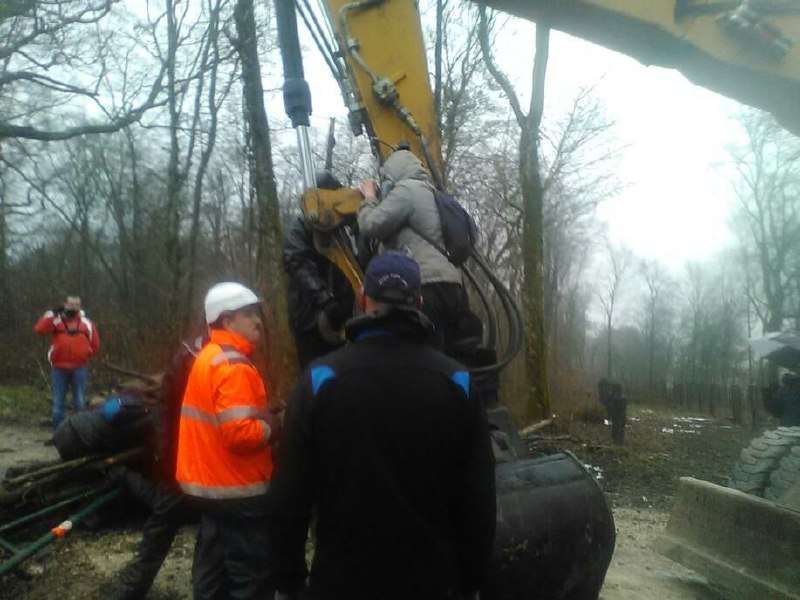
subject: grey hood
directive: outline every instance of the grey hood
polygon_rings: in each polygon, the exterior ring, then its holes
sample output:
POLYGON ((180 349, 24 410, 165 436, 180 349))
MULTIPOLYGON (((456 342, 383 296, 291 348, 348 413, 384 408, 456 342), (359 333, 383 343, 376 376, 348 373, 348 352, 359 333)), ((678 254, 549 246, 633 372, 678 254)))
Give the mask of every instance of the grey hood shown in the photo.
POLYGON ((442 282, 462 284, 460 271, 440 251, 419 234, 432 240, 440 247, 444 246, 441 228, 441 221, 428 175, 419 159, 409 151, 401 150, 393 153, 380 169, 381 178, 392 183, 384 188, 385 195, 382 201, 375 197, 366 197, 361 203, 358 210, 358 222, 361 235, 379 240, 385 248, 405 251, 420 264, 423 284, 442 282))
POLYGON ((399 150, 390 155, 383 165, 380 170, 380 175, 384 178, 388 179, 396 183, 404 179, 428 181, 428 175, 421 161, 412 153, 406 150, 399 150))

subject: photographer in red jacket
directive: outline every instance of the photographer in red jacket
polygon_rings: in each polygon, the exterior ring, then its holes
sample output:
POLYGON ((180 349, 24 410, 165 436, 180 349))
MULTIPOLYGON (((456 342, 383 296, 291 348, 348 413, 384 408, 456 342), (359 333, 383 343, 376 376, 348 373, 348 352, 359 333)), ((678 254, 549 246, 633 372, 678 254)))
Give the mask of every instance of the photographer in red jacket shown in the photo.
POLYGON ((88 379, 87 364, 90 358, 98 352, 100 343, 97 327, 87 318, 81 308, 81 299, 76 296, 67 296, 65 303, 45 312, 35 325, 34 330, 38 335, 51 335, 51 345, 47 355, 51 365, 52 411, 52 422, 54 430, 63 419, 67 388, 72 388, 73 406, 75 411, 83 410, 86 405, 86 387, 88 379))

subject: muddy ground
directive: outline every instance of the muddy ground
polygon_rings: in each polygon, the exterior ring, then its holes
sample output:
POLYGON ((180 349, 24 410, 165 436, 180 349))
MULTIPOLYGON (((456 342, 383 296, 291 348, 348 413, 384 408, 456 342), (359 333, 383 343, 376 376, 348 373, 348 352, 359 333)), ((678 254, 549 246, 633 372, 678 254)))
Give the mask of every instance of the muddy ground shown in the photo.
MULTIPOLYGON (((625 447, 612 446, 610 429, 600 419, 589 417, 557 420, 552 427, 538 432, 532 442, 534 450, 544 452, 570 450, 596 471, 611 503, 617 527, 617 544, 614 558, 601 595, 602 600, 637 600, 648 597, 660 600, 715 600, 720 597, 702 578, 654 552, 651 545, 664 528, 679 477, 686 475, 721 484, 741 449, 755 434, 750 426, 738 426, 726 420, 661 408, 630 406, 625 447)), ((138 540, 137 521, 122 526, 91 531, 79 527, 48 548, 45 554, 29 561, 16 573, 3 577, 0 583, 0 598, 15 598, 72 600, 107 597, 113 576, 133 554, 138 540)), ((26 461, 56 458, 53 447, 43 445, 49 434, 48 429, 36 423, 44 415, 20 417, 0 410, 0 475, 10 466, 18 466, 26 461)), ((191 561, 194 541, 193 528, 185 528, 179 536, 148 597, 159 600, 189 598, 191 561)))

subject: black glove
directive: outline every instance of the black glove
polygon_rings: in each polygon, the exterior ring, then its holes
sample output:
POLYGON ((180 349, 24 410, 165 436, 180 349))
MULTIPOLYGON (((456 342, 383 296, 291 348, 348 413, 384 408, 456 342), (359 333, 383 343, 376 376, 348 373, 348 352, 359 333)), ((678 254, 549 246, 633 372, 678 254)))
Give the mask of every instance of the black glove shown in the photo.
POLYGON ((324 305, 323 309, 328 319, 328 321, 332 329, 337 330, 341 329, 345 322, 351 314, 352 310, 348 307, 341 304, 336 300, 332 298, 324 305))
POLYGON ((270 431, 267 443, 271 445, 278 441, 281 436, 283 428, 280 418, 272 412, 267 411, 261 415, 263 420, 265 421, 270 430, 270 431))
POLYGON ((121 488, 125 487, 126 483, 126 479, 129 471, 128 467, 121 465, 114 465, 106 472, 103 483, 104 487, 108 489, 121 488))
POLYGON ((332 346, 340 346, 345 342, 341 325, 337 328, 333 327, 325 310, 321 310, 317 315, 317 331, 323 340, 328 344, 332 346))

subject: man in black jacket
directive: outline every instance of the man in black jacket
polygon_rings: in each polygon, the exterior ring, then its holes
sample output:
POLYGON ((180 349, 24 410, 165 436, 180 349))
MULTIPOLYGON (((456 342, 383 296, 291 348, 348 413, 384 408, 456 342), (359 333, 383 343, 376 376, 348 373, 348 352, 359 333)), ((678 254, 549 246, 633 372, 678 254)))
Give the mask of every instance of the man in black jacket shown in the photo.
MULTIPOLYGON (((283 252, 284 269, 288 276, 288 300, 290 327, 294 336, 300 368, 304 368, 312 360, 340 347, 344 342, 339 333, 345 322, 353 314, 354 302, 354 293, 345 275, 327 258, 316 250, 312 232, 305 223, 301 215, 292 222, 285 236, 283 252)), ((334 190, 342 187, 338 180, 328 171, 317 173, 316 182, 317 188, 334 190)))
POLYGON ((180 528, 194 518, 193 511, 187 506, 175 481, 178 429, 182 400, 189 374, 196 357, 208 340, 205 334, 183 342, 173 359, 171 367, 165 374, 161 390, 161 402, 156 420, 155 459, 149 476, 126 468, 120 468, 111 476, 129 493, 150 508, 151 512, 143 526, 143 534, 133 559, 126 564, 116 578, 113 590, 109 595, 114 600, 136 600, 145 597, 162 565, 180 528))
POLYGON ((304 551, 310 517, 314 513, 315 550, 308 586, 301 597, 319 599, 457 599, 474 597, 482 584, 490 557, 495 525, 494 465, 484 411, 471 389, 468 371, 426 343, 433 332, 429 321, 418 309, 420 301, 420 273, 418 263, 403 253, 391 251, 376 257, 369 265, 358 303, 366 314, 346 323, 349 345, 313 362, 303 375, 288 408, 286 436, 278 455, 268 498, 279 560, 275 588, 295 598, 307 578, 304 551))
POLYGON ((792 373, 787 373, 783 375, 781 385, 776 393, 774 402, 776 415, 779 419, 779 425, 782 427, 789 427, 800 426, 800 377, 792 373))

